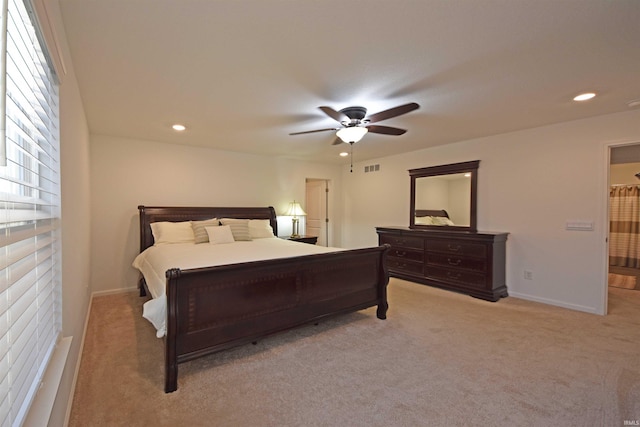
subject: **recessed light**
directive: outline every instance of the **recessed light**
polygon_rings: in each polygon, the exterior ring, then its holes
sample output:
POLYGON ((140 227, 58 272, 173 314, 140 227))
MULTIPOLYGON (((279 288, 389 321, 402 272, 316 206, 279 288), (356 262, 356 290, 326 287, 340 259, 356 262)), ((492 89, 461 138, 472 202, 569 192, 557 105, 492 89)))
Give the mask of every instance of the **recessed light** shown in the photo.
POLYGON ((589 100, 595 97, 596 95, 595 93, 591 92, 587 93, 583 93, 578 95, 573 98, 574 101, 584 101, 589 100))
POLYGON ((179 124, 175 124, 171 127, 175 130, 178 131, 183 131, 187 128, 183 125, 179 124))
POLYGON ((347 152, 342 152, 339 154, 341 157, 345 157, 349 155, 349 153, 347 152))

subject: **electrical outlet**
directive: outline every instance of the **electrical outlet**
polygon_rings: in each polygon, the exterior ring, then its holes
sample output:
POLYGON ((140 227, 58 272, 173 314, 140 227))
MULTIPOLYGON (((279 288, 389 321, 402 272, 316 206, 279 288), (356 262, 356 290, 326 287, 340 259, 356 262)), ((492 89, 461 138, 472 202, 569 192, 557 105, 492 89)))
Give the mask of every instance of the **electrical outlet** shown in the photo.
POLYGON ((529 280, 533 280, 533 272, 530 270, 524 270, 524 279, 529 280))

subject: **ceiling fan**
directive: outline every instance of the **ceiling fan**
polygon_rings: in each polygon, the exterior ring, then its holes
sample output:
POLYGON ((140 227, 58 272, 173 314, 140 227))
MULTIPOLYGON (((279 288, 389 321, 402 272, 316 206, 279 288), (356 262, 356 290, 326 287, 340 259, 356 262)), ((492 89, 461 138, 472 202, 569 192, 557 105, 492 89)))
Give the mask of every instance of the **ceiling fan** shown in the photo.
POLYGON ((352 144, 361 140, 367 132, 397 136, 406 133, 406 129, 402 129, 394 127, 377 125, 372 124, 408 113, 419 108, 418 103, 408 103, 367 116, 367 108, 356 106, 344 108, 338 111, 330 107, 324 106, 319 107, 326 115, 340 123, 342 127, 327 128, 300 132, 290 133, 290 135, 296 135, 328 131, 336 131, 337 138, 333 143, 333 145, 344 143, 352 144))

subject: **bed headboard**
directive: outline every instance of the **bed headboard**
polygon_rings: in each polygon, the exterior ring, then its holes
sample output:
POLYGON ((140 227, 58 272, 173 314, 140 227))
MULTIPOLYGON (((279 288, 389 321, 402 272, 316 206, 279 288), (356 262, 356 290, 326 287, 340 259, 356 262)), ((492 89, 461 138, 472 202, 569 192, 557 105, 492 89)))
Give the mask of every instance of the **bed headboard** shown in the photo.
POLYGON ((154 241, 150 223, 164 221, 175 222, 195 220, 194 221, 216 218, 262 219, 268 219, 275 235, 277 236, 277 225, 275 209, 271 206, 267 207, 153 207, 138 205, 140 222, 140 252, 153 245, 154 241))
POLYGON ((449 218, 449 216, 446 210, 432 210, 416 209, 415 214, 416 217, 423 217, 427 216, 444 217, 449 218))

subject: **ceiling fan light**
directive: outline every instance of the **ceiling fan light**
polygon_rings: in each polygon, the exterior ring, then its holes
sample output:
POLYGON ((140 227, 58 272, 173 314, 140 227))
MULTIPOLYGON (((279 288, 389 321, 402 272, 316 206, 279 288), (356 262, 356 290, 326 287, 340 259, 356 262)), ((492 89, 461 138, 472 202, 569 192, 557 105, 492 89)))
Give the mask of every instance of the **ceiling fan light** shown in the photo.
POLYGON ((360 141, 368 131, 367 127, 351 126, 353 127, 348 127, 338 130, 336 134, 343 142, 348 143, 354 143, 360 141))
POLYGON ((596 95, 595 93, 591 92, 587 93, 583 93, 578 95, 573 98, 574 101, 584 101, 589 100, 595 97, 596 95))

